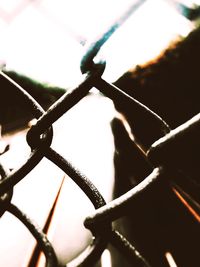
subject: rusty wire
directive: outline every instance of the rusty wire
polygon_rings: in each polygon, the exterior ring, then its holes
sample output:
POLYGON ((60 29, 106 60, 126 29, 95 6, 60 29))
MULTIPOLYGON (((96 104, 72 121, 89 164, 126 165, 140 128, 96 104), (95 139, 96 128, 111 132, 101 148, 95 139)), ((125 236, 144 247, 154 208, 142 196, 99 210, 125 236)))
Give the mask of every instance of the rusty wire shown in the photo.
MULTIPOLYGON (((14 186, 21 180, 40 162, 43 157, 47 158, 65 172, 82 190, 92 203, 96 211, 85 219, 84 225, 92 232, 94 238, 92 244, 80 255, 66 265, 70 267, 74 266, 91 266, 97 262, 109 242, 120 251, 135 266, 151 267, 144 257, 128 240, 112 227, 112 222, 124 215, 124 208, 130 207, 134 210, 134 201, 139 197, 143 196, 153 188, 161 183, 161 176, 166 176, 166 169, 176 169, 171 160, 170 155, 175 151, 179 151, 179 146, 186 143, 186 139, 191 138, 195 130, 195 142, 192 143, 193 146, 188 145, 188 150, 194 149, 194 146, 199 145, 199 137, 200 119, 198 115, 188 123, 173 131, 170 131, 170 127, 156 114, 147 107, 125 93, 115 86, 102 79, 102 75, 105 68, 105 62, 101 62, 94 63, 94 59, 103 44, 108 40, 110 36, 123 22, 132 11, 145 1, 137 1, 125 15, 120 18, 120 22, 115 24, 102 36, 90 45, 81 62, 81 69, 84 74, 82 82, 75 88, 71 91, 66 93, 45 112, 39 104, 22 88, 3 73, 0 74, 0 81, 11 94, 15 91, 21 94, 28 108, 37 120, 37 123, 31 128, 27 134, 27 142, 31 148, 31 152, 29 157, 20 168, 11 172, 6 169, 6 166, 0 166, 0 173, 1 177, 0 186, 0 211, 2 216, 5 211, 8 211, 19 219, 30 231, 37 241, 46 258, 46 266, 50 267, 54 267, 58 266, 57 258, 53 248, 46 236, 19 208, 10 203, 12 198, 13 190, 14 186), (153 172, 135 187, 120 197, 107 204, 101 194, 89 179, 68 161, 51 148, 51 144, 53 136, 53 130, 52 125, 56 121, 65 113, 76 105, 80 100, 86 96, 92 87, 96 87, 101 92, 114 101, 117 99, 126 105, 130 105, 136 114, 138 113, 148 121, 152 122, 161 136, 167 135, 153 144, 147 155, 149 161, 154 168, 153 172)), ((180 169, 184 164, 185 160, 182 156, 180 163, 180 169)))

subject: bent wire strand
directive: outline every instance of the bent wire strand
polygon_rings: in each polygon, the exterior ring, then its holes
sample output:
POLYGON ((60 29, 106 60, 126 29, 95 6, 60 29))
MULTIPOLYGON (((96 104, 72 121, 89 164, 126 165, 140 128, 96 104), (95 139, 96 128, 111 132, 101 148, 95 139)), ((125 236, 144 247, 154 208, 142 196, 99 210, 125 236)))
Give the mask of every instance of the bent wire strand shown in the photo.
MULTIPOLYGON (((54 163, 68 175, 81 189, 86 195, 92 203, 96 209, 105 205, 106 203, 102 196, 99 192, 97 188, 93 185, 91 181, 77 169, 73 167, 70 163, 50 147, 45 153, 45 155, 50 161, 54 163)), ((106 234, 105 237, 97 235, 90 246, 81 254, 74 260, 67 264, 68 267, 77 266, 90 266, 96 262, 100 257, 108 242, 106 234)), ((108 231, 108 227, 110 229, 110 225, 106 225, 103 231, 108 231)))
MULTIPOLYGON (((40 146, 32 150, 29 156, 29 157, 23 165, 16 170, 13 171, 7 176, 4 179, 0 181, 0 195, 4 194, 12 188, 40 162, 43 157, 43 150, 45 146, 49 146, 50 145, 52 140, 53 134, 52 128, 51 127, 47 130, 46 130, 44 138, 41 139, 40 146)), ((44 112, 42 108, 34 98, 32 97, 21 87, 6 75, 1 72, 0 73, 0 81, 4 86, 5 84, 6 89, 11 91, 12 92, 17 90, 24 99, 28 106, 32 111, 34 116, 38 119, 44 112)))
POLYGON ((29 131, 27 135, 28 143, 30 143, 30 146, 35 145, 31 143, 35 135, 40 135, 58 119, 66 112, 78 103, 81 99, 85 97, 93 86, 94 80, 104 72, 105 66, 104 64, 97 64, 95 69, 91 72, 90 70, 87 74, 83 75, 83 80, 77 87, 72 89, 73 90, 68 91, 59 99, 39 118, 37 122, 29 131))
MULTIPOLYGON (((197 155, 198 153, 200 142, 199 143, 200 123, 200 113, 199 113, 193 117, 189 120, 184 123, 171 131, 163 137, 159 139, 151 145, 151 148, 147 152, 147 156, 150 162, 155 165, 162 165, 168 167, 166 173, 168 172, 170 177, 177 177, 171 179, 176 188, 176 186, 181 187, 183 191, 189 192, 190 196, 190 200, 195 204, 195 199, 198 203, 200 202, 199 189, 199 176, 194 174, 196 171, 193 173, 193 170, 199 169, 199 157, 190 157, 193 155, 197 155), (176 158, 175 163, 171 157, 171 156, 173 153, 176 158), (186 152, 182 153, 185 149, 186 152)), ((200 215, 200 210, 198 206, 197 208, 200 215)))
MULTIPOLYGON (((99 227, 91 228, 86 227, 91 231, 95 238, 90 246, 81 254, 74 260, 66 265, 67 267, 82 266, 90 266, 98 260, 106 246, 108 242, 110 242, 119 249, 127 256, 132 263, 137 262, 138 266, 151 267, 146 260, 129 242, 125 237, 122 238, 121 234, 111 228, 111 224, 113 220, 109 220, 109 224, 106 219, 99 227), (102 235, 102 231, 105 233, 102 235)), ((99 210, 104 207, 107 210, 110 206, 107 204, 98 190, 91 181, 76 168, 64 158, 51 148, 45 151, 45 156, 52 162, 53 162, 67 174, 82 190, 93 204, 95 209, 99 210)), ((144 185, 147 186, 148 182, 144 185)))
POLYGON ((24 224, 34 237, 36 239, 37 243, 44 254, 46 259, 46 267, 56 267, 58 266, 58 262, 57 257, 53 248, 51 244, 44 233, 42 231, 30 218, 17 207, 14 205, 10 203, 7 208, 7 212, 8 211, 13 215, 16 217, 24 224))
POLYGON ((114 101, 120 100, 124 105, 128 104, 132 106, 133 112, 140 114, 142 114, 154 123, 161 132, 162 136, 170 132, 170 128, 168 124, 158 115, 146 106, 129 95, 116 86, 108 82, 101 78, 96 80, 95 81, 95 87, 100 91, 103 93, 108 97, 114 101))
MULTIPOLYGON (((49 267, 54 267, 58 266, 58 263, 56 255, 53 248, 51 244, 48 240, 46 236, 40 229, 37 225, 32 222, 32 220, 17 207, 14 205, 10 203, 13 193, 13 188, 7 192, 2 195, 0 199, 0 209, 1 207, 0 213, 1 217, 3 215, 5 211, 9 211, 9 212, 20 220, 29 230, 36 240, 39 246, 44 253, 46 258, 46 266, 49 267)), ((1 164, 0 165, 0 174, 2 178, 2 180, 7 177, 9 176, 9 170, 5 168, 6 167, 1 164)))
POLYGON ((151 267, 149 263, 147 261, 139 252, 135 247, 126 240, 126 238, 117 231, 116 230, 111 232, 111 235, 109 240, 112 245, 118 249, 126 258, 130 260, 130 262, 135 266, 140 267, 151 267))
MULTIPOLYGON (((136 112, 141 112, 149 118, 154 121, 162 133, 162 135, 170 132, 170 128, 164 120, 159 116, 147 107, 115 86, 115 85, 109 83, 104 80, 99 75, 99 79, 94 80, 94 86, 100 91, 113 100, 120 98, 121 101, 131 104, 136 112)), ((126 20, 132 13, 133 11, 137 10, 138 7, 145 2, 140 0, 135 3, 129 7, 128 11, 123 15, 106 31, 99 37, 90 44, 82 58, 80 64, 80 68, 83 74, 89 71, 91 71, 99 64, 105 65, 106 63, 105 59, 100 60, 98 64, 93 61, 95 57, 103 45, 111 36, 126 20)))
POLYGON ((150 190, 152 185, 156 183, 162 172, 162 168, 155 168, 151 174, 149 175, 141 182, 136 186, 121 196, 115 199, 108 203, 107 204, 107 205, 102 207, 97 210, 92 214, 86 218, 84 224, 88 229, 92 229, 97 225, 105 221, 110 222, 119 218, 121 215, 125 207, 136 198, 148 190, 150 190))
MULTIPOLYGON (((7 207, 11 200, 13 195, 13 189, 10 189, 9 191, 5 193, 0 196, 0 217, 4 214, 7 209, 7 207)), ((4 166, 3 166, 0 161, 0 174, 1 178, 0 180, 4 180, 7 176, 8 178, 9 173, 10 173, 9 169, 8 169, 4 166)))

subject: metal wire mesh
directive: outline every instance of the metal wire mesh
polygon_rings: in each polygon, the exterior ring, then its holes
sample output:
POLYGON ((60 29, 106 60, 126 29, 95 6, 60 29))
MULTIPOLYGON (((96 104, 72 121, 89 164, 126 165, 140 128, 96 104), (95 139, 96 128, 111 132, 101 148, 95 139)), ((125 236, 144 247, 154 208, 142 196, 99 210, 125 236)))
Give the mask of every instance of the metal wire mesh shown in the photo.
MULTIPOLYGON (((134 266, 151 266, 147 259, 122 235, 112 226, 112 222, 122 217, 125 211, 134 212, 134 208, 140 199, 144 199, 148 196, 152 197, 158 190, 168 191, 171 186, 171 182, 167 178, 173 173, 182 178, 174 182, 174 186, 180 186, 188 192, 188 181, 184 173, 179 174, 179 166, 181 170, 185 163, 189 161, 187 154, 181 155, 180 151, 180 146, 186 146, 187 153, 193 153, 199 145, 200 119, 199 114, 183 125, 172 131, 168 125, 156 114, 148 108, 112 84, 103 79, 102 75, 106 66, 106 61, 102 60, 94 63, 94 59, 101 47, 129 13, 135 9, 135 3, 124 17, 123 17, 102 36, 91 44, 87 50, 81 62, 81 69, 84 74, 82 82, 75 88, 71 92, 67 92, 45 112, 35 99, 30 96, 27 92, 3 73, 0 74, 0 81, 7 89, 12 94, 17 91, 24 100, 26 106, 37 120, 37 123, 27 132, 27 142, 31 149, 29 157, 23 165, 16 170, 12 171, 7 170, 5 166, 0 165, 0 172, 1 176, 0 187, 0 208, 1 216, 7 211, 17 217, 28 229, 37 241, 38 245, 44 253, 46 258, 46 266, 51 267, 58 266, 58 261, 54 249, 44 233, 17 207, 11 203, 14 187, 20 181, 45 157, 55 164, 67 174, 81 189, 92 203, 96 211, 85 219, 84 226, 90 230, 94 238, 92 243, 84 252, 71 262, 66 264, 69 266, 91 266, 97 262, 107 245, 111 244, 121 252, 130 262, 134 266), (51 144, 53 137, 53 132, 52 125, 65 113, 72 108, 83 98, 88 94, 92 87, 96 88, 105 95, 114 101, 119 100, 123 106, 130 105, 135 115, 146 119, 154 128, 156 136, 163 137, 153 144, 146 155, 146 160, 150 163, 152 172, 142 181, 136 186, 126 193, 110 202, 106 203, 101 194, 88 178, 78 170, 69 162, 51 148, 51 144), (178 159, 174 165, 174 157, 170 156, 175 153, 178 159), (193 141, 187 144, 188 139, 193 141)), ((200 202, 198 191, 193 187, 189 194, 196 200, 200 202)), ((198 162, 192 162, 189 167, 187 175, 191 175, 190 171, 198 162)), ((137 6, 145 1, 138 1, 137 6)), ((199 213, 198 205, 195 206, 199 213)), ((192 204, 196 204, 192 199, 192 204)))

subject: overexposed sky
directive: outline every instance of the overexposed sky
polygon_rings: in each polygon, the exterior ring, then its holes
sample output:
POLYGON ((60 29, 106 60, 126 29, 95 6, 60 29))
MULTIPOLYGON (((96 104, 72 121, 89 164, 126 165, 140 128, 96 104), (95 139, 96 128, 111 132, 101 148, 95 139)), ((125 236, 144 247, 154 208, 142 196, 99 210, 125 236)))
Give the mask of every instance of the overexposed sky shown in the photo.
MULTIPOLYGON (((71 1, 61 0, 57 1, 53 0, 37 0, 25 5, 26 0, 17 1, 7 0, 0 0, 0 31, 2 39, 0 54, 0 62, 5 61, 8 68, 16 70, 39 80, 52 83, 60 86, 67 87, 72 86, 78 82, 81 76, 79 67, 81 58, 84 52, 84 47, 80 44, 80 40, 89 42, 102 33, 111 25, 114 20, 124 12, 134 0, 103 0, 99 1, 89 0, 75 0, 71 1)), ((143 63, 157 55, 163 49, 179 34, 183 36, 187 35, 193 25, 186 19, 175 11, 169 4, 170 1, 162 0, 147 0, 116 32, 106 44, 105 44, 99 53, 107 60, 107 67, 104 76, 108 81, 114 81, 126 71, 130 68, 137 64, 143 63)), ((186 1, 190 3, 194 1, 186 1)))

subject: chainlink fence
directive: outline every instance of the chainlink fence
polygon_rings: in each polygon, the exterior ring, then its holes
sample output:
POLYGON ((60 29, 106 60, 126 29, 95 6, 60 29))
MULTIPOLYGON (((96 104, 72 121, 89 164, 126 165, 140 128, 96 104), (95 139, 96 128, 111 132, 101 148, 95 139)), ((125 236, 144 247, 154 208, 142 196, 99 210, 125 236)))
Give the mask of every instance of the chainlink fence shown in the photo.
POLYGON ((141 5, 145 1, 138 1, 123 15, 101 36, 87 47, 86 52, 82 59, 80 67, 83 74, 83 79, 81 83, 71 91, 66 93, 45 112, 35 99, 29 95, 26 91, 4 74, 0 73, 0 82, 8 90, 11 95, 15 93, 20 94, 24 101, 24 103, 37 120, 36 124, 31 127, 27 134, 27 143, 31 148, 31 152, 25 163, 19 169, 12 171, 8 170, 5 166, 0 165, 1 182, 0 183, 0 206, 1 216, 7 211, 14 215, 24 224, 34 237, 46 258, 46 266, 51 267, 58 266, 58 261, 54 249, 44 233, 34 224, 30 218, 11 202, 15 185, 20 181, 45 157, 55 164, 67 174, 81 189, 89 199, 93 205, 95 209, 94 213, 88 216, 84 222, 85 227, 90 230, 93 236, 93 242, 87 249, 76 258, 65 266, 92 266, 98 261, 106 247, 110 244, 116 248, 123 256, 129 260, 131 266, 141 266, 146 267, 151 265, 140 250, 132 244, 118 231, 112 225, 112 223, 123 216, 127 211, 134 214, 134 208, 142 201, 147 201, 151 199, 155 199, 162 202, 164 197, 169 197, 169 199, 165 199, 166 206, 170 204, 171 189, 175 190, 179 189, 189 193, 188 198, 190 205, 196 212, 196 219, 198 222, 199 206, 197 203, 200 203, 198 187, 191 183, 189 177, 191 174, 194 182, 198 183, 197 179, 191 170, 198 166, 198 160, 195 162, 190 160, 190 155, 199 148, 200 114, 197 115, 189 121, 172 131, 169 126, 156 114, 147 107, 130 96, 114 85, 103 79, 102 76, 106 67, 106 60, 102 59, 94 60, 102 46, 122 23, 127 19, 129 15, 141 5), (146 160, 152 167, 152 172, 143 180, 137 185, 119 197, 108 203, 106 203, 98 189, 94 186, 90 180, 53 149, 51 147, 53 136, 53 130, 52 125, 65 113, 76 105, 80 100, 84 98, 93 87, 97 88, 100 92, 114 101, 120 101, 121 105, 130 106, 133 113, 144 117, 154 128, 156 136, 163 137, 155 142, 145 156, 146 160), (185 147, 184 154, 180 153, 182 145, 185 147), (176 181, 169 177, 177 176, 176 181))

